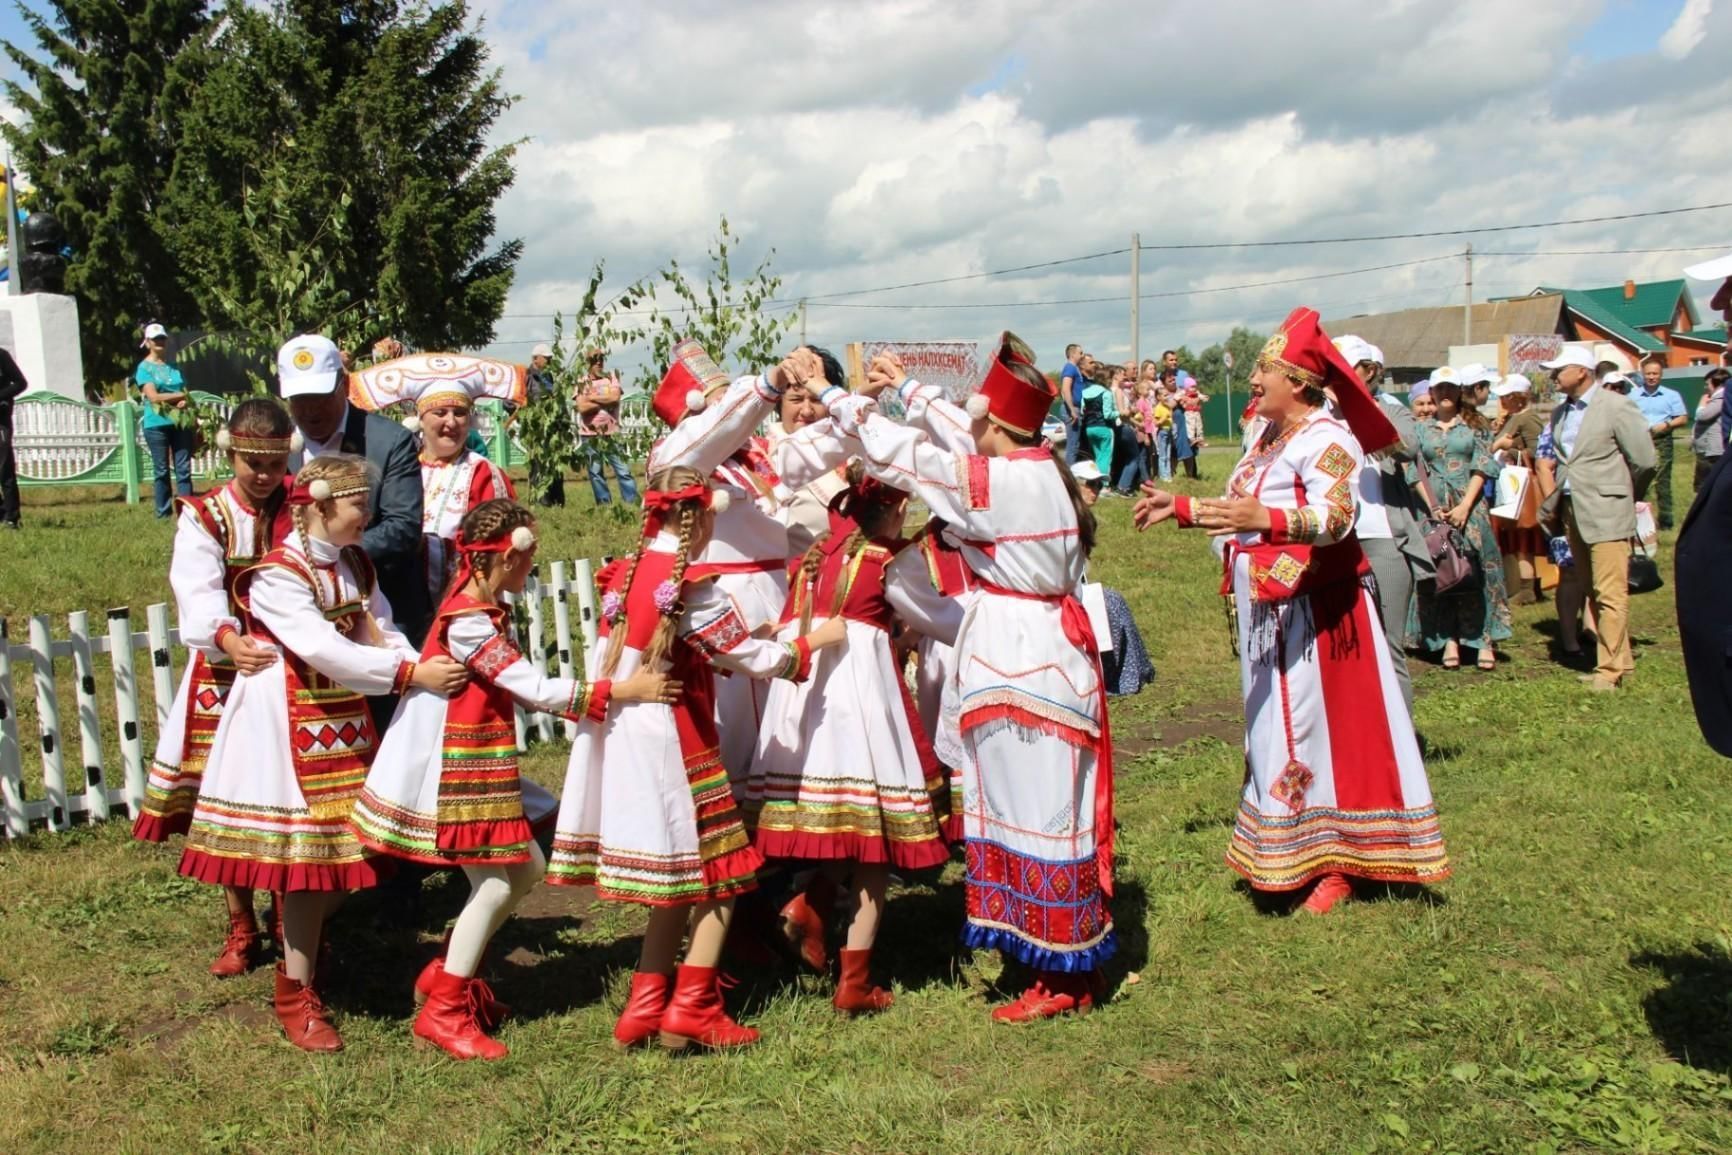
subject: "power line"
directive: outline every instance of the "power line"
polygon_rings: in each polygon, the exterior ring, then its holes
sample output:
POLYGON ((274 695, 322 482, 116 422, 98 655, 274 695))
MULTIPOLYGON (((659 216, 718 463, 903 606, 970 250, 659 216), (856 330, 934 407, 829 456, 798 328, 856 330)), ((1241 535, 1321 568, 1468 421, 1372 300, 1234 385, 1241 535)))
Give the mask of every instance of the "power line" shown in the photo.
POLYGON ((1474 250, 1474 257, 1576 256, 1587 255, 1625 255, 1644 254, 1689 253, 1712 251, 1724 251, 1730 246, 1722 245, 1687 247, 1563 250, 1539 250, 1522 252, 1510 251, 1503 252, 1474 250))
POLYGON ((852 290, 823 294, 810 294, 805 297, 808 302, 951 283, 1042 269, 1130 253, 1128 246, 1100 252, 975 273, 938 278, 867 289, 852 290))

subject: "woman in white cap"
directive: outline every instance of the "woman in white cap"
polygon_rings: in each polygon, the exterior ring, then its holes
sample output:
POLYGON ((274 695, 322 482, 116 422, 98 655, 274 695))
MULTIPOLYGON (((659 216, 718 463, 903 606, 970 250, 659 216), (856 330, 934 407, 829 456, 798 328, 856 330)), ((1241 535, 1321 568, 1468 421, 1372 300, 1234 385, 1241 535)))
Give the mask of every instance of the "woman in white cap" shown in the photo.
POLYGON ((362 409, 379 410, 406 403, 414 406, 416 413, 403 424, 421 437, 420 459, 423 491, 422 530, 425 547, 425 581, 431 605, 440 604, 457 558, 452 544, 465 515, 480 504, 498 498, 515 499, 515 490, 504 470, 469 447, 474 401, 488 396, 512 406, 524 403, 527 373, 522 367, 499 361, 448 354, 418 354, 368 368, 355 375, 351 393, 362 409))
MULTIPOLYGON (((1513 519, 1493 517, 1494 530, 1502 554, 1511 605, 1532 604, 1536 599, 1534 557, 1546 547, 1538 526, 1539 487, 1531 479, 1523 497, 1519 516, 1513 519)), ((1506 464, 1533 470, 1535 462, 1535 451, 1545 423, 1539 412, 1530 405, 1532 384, 1525 374, 1511 373, 1491 389, 1502 406, 1503 417, 1493 436, 1492 451, 1506 464)))
POLYGON ((176 415, 185 412, 190 404, 181 372, 168 358, 169 336, 163 325, 153 322, 145 327, 141 345, 147 353, 136 368, 134 380, 142 399, 142 423, 144 439, 152 461, 156 517, 167 518, 174 512, 172 502, 176 492, 183 497, 192 497, 191 458, 195 448, 196 435, 194 429, 177 424, 176 415), (171 488, 171 469, 176 485, 171 488))

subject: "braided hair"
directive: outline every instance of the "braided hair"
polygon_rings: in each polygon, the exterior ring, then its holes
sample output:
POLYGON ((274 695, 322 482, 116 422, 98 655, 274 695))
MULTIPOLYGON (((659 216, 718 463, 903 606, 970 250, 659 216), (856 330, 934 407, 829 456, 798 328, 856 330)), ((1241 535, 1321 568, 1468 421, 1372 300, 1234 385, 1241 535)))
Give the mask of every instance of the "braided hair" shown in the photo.
MULTIPOLYGON (((374 469, 364 458, 346 454, 328 454, 319 457, 303 466, 296 478, 297 486, 305 486, 322 479, 334 486, 353 484, 359 482, 370 484, 374 479, 374 469)), ((311 562, 313 553, 307 533, 310 505, 293 505, 291 511, 294 529, 303 555, 311 562)), ((327 608, 324 593, 316 580, 313 585, 315 602, 322 614, 327 608)))
MULTIPOLYGON (((483 502, 469 510, 461 522, 459 532, 464 542, 480 545, 494 543, 508 537, 518 528, 535 528, 535 517, 529 509, 510 499, 499 498, 483 502)), ((476 583, 482 600, 493 603, 496 599, 492 583, 493 573, 507 556, 502 552, 476 552, 468 557, 468 565, 476 583)), ((445 593, 447 597, 455 592, 460 569, 455 572, 445 593)))
MULTIPOLYGON (((679 502, 659 523, 673 522, 678 540, 673 571, 668 580, 676 590, 681 590, 690 559, 691 543, 703 505, 697 500, 679 502)), ((665 659, 672 650, 676 629, 683 607, 677 596, 662 613, 654 634, 642 657, 641 665, 648 669, 665 659)), ((709 483, 708 479, 691 468, 676 466, 659 471, 646 479, 646 490, 666 492, 709 483)), ((627 633, 623 622, 614 622, 611 629, 607 648, 598 675, 601 679, 611 678, 617 669, 627 633)), ((628 599, 643 555, 648 544, 648 532, 655 514, 647 512, 639 543, 629 562, 619 595, 622 604, 628 599)))

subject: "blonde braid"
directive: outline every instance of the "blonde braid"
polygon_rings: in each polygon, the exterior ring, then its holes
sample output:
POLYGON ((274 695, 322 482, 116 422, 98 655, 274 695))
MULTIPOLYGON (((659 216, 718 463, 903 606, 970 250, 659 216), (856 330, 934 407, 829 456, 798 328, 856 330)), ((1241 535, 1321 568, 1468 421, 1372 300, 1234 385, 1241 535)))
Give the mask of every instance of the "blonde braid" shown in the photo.
POLYGON ((797 589, 801 599, 801 611, 799 635, 803 637, 810 633, 812 625, 813 607, 816 591, 816 580, 822 557, 822 539, 812 545, 803 556, 797 578, 797 589))
MULTIPOLYGON (((667 657, 672 648, 677 625, 683 610, 682 600, 676 596, 673 605, 662 617, 643 658, 645 668, 652 668, 667 657)), ((690 538, 696 521, 697 505, 687 501, 680 506, 678 536, 674 567, 669 579, 676 589, 682 589, 684 576, 689 564, 690 538)))
MULTIPOLYGON (((307 531, 307 506, 296 505, 292 510, 292 521, 302 553, 311 568, 313 556, 307 531)), ((311 584, 316 607, 323 614, 326 608, 321 586, 317 578, 316 571, 313 571, 311 584)))
MULTIPOLYGON (((607 648, 598 671, 599 679, 610 679, 616 670, 623 650, 627 624, 622 620, 609 623, 609 635, 607 648)), ((643 544, 640 538, 639 546, 633 553, 627 569, 624 581, 620 587, 620 596, 622 603, 628 595, 643 553, 643 544)))

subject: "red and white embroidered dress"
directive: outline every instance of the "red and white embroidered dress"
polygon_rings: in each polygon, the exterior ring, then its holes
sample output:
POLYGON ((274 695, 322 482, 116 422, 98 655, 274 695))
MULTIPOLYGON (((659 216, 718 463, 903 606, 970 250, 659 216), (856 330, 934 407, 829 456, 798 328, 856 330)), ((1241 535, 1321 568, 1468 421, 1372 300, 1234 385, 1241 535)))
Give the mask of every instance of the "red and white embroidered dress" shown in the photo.
MULTIPOLYGON (((1365 455, 1346 425, 1320 409, 1279 436, 1247 453, 1233 472, 1227 491, 1251 493, 1271 511, 1271 530, 1238 534, 1227 546, 1226 579, 1237 613, 1243 691, 1246 703, 1246 780, 1226 862, 1259 890, 1290 891, 1332 872, 1387 882, 1432 883, 1447 878, 1450 868, 1420 751, 1395 675, 1369 582, 1369 567, 1354 535, 1356 481, 1365 455)), ((1180 525, 1195 525, 1192 499, 1179 497, 1176 512, 1180 525)))
POLYGON ((470 510, 488 500, 503 498, 516 500, 515 488, 504 470, 480 454, 466 448, 450 461, 421 461, 423 489, 423 535, 426 554, 426 581, 431 604, 440 605, 456 563, 456 552, 452 545, 463 519, 470 510))
POLYGON ((241 612, 234 599, 235 580, 285 537, 290 526, 286 502, 279 501, 269 524, 232 483, 181 502, 169 575, 181 640, 190 659, 158 737, 143 804, 132 829, 134 838, 160 843, 172 835, 188 832, 208 754, 237 671, 219 645, 228 632, 242 632, 241 612))
POLYGON ((1058 971, 1090 971, 1117 948, 1105 900, 1111 884, 1111 762, 1101 668, 1086 613, 1073 596, 1084 569, 1075 511, 1051 454, 1039 448, 991 459, 976 454, 965 412, 911 378, 901 389, 908 425, 891 422, 858 397, 845 397, 831 409, 845 430, 857 429, 867 473, 883 482, 915 493, 965 541, 960 550, 979 585, 957 633, 955 675, 962 757, 961 823, 966 842, 966 944, 1001 949, 1029 966, 1058 971))
POLYGON ((354 836, 348 820, 377 746, 374 727, 364 696, 401 693, 407 686, 418 651, 392 622, 389 603, 378 590, 365 555, 312 538, 310 559, 293 534, 236 584, 249 635, 278 649, 282 658, 261 672, 236 679, 213 743, 179 871, 204 882, 281 891, 361 889, 378 881, 378 863, 354 836))

